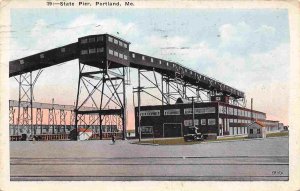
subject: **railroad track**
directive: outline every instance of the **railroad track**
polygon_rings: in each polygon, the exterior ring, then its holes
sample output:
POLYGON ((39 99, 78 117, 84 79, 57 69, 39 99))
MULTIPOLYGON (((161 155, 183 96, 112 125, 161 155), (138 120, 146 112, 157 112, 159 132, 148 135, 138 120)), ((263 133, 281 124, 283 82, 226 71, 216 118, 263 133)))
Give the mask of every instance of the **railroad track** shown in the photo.
POLYGON ((193 181, 200 180, 210 181, 220 180, 224 181, 239 180, 244 181, 261 180, 288 180, 288 165, 288 156, 216 156, 212 157, 194 156, 175 156, 171 157, 123 157, 113 158, 91 157, 75 157, 65 158, 61 157, 55 158, 42 158, 34 157, 30 158, 12 157, 10 161, 11 167, 11 181, 24 181, 29 180, 42 181, 55 180, 53 181, 88 180, 95 181, 99 180, 104 181, 121 181, 160 180, 164 181, 171 180, 189 180, 193 181))

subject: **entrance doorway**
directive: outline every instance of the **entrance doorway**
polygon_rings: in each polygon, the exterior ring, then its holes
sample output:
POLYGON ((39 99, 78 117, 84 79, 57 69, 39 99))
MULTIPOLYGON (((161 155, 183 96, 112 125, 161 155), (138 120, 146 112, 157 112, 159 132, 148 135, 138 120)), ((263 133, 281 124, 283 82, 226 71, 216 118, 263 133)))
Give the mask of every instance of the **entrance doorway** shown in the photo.
POLYGON ((166 137, 181 137, 182 135, 182 124, 180 123, 165 123, 163 126, 163 136, 166 137))

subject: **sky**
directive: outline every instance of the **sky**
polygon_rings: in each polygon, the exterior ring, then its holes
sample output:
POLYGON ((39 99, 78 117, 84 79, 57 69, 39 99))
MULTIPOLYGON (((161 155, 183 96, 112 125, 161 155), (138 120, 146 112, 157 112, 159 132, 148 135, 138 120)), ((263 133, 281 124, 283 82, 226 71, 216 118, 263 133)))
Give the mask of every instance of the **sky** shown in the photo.
MULTIPOLYGON (((288 13, 286 9, 253 9, 249 10, 243 9, 12 9, 11 14, 10 60, 16 59, 77 41, 79 37, 89 35, 107 33, 118 36, 130 42, 130 50, 167 60, 178 62, 201 73, 214 78, 226 84, 245 92, 249 108, 250 98, 254 98, 254 109, 267 113, 267 118, 281 121, 288 124, 289 66, 290 60, 289 55, 290 47, 288 13)), ((48 68, 44 70, 35 87, 35 101, 50 102, 54 98, 56 103, 65 104, 74 104, 76 97, 78 74, 78 61, 74 60, 61 65, 48 68)), ((14 79, 10 79, 10 99, 18 99, 17 83, 14 79)), ((136 80, 132 78, 132 85, 127 88, 129 106, 128 111, 133 112, 132 99, 132 87, 136 86, 136 80)))

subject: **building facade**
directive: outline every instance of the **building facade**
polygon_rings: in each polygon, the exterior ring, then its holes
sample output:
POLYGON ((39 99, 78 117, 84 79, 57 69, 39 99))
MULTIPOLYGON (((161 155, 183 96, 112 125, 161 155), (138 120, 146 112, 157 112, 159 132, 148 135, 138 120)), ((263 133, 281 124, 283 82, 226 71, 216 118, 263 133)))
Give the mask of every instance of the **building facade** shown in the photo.
MULTIPOLYGON (((222 102, 213 101, 209 102, 194 103, 194 125, 199 128, 200 132, 207 136, 211 135, 215 136, 238 135, 242 135, 247 134, 247 127, 253 120, 266 121, 266 114, 262 112, 256 111, 241 107, 222 102)), ((140 106, 140 111, 141 118, 140 124, 142 137, 181 137, 185 135, 189 126, 193 125, 193 109, 192 103, 181 103, 183 104, 146 106, 140 106)), ((136 124, 136 135, 138 135, 139 124, 138 107, 135 108, 136 124)))

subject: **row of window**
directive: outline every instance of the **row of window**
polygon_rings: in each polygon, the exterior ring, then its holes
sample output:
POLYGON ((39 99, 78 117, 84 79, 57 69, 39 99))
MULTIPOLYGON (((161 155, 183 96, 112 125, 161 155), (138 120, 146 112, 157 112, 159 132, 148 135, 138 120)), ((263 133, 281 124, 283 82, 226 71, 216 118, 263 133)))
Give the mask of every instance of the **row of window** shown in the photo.
MULTIPOLYGON (((207 77, 210 81, 210 84, 212 84, 216 85, 217 83, 216 81, 208 78, 209 77, 202 76, 199 74, 196 76, 198 80, 201 80, 202 77, 205 81, 207 77)), ((236 90, 232 88, 229 89, 229 86, 227 86, 223 84, 219 83, 220 87, 223 88, 225 87, 232 92, 238 93, 239 95, 243 94, 241 93, 236 90)), ((167 67, 168 65, 169 67, 169 65, 173 67, 174 68, 178 68, 178 65, 177 65, 173 63, 165 62, 167 67)), ((179 69, 182 73, 183 72, 187 73, 188 71, 188 69, 181 67, 179 67, 179 69)), ((135 53, 132 53, 131 56, 132 58, 136 58, 136 57, 135 53)), ((146 61, 146 56, 142 55, 142 60, 146 61)), ((150 62, 152 63, 154 62, 154 58, 150 57, 150 62)), ((189 70, 189 72, 192 76, 194 73, 192 70, 189 70)), ((162 63, 162 60, 158 60, 158 62, 161 66, 162 63)), ((195 71, 196 75, 197 73, 195 71)))
MULTIPOLYGON (((226 114, 226 109, 227 111, 227 115, 232 115, 236 116, 249 117, 250 119, 251 115, 251 111, 247 111, 242 109, 235 108, 223 106, 220 105, 219 108, 219 113, 224 114, 226 114)), ((265 114, 254 112, 253 113, 253 118, 258 119, 264 119, 266 118, 265 114)))
MULTIPOLYGON (((208 118, 210 119, 201 119, 200 122, 202 123, 200 123, 202 126, 205 125, 216 125, 216 119, 212 118, 208 118)), ((184 120, 184 126, 191 126, 193 125, 193 121, 192 119, 190 120, 184 120)), ((195 119, 194 121, 194 125, 197 126, 199 125, 199 120, 200 119, 195 119)))
MULTIPOLYGON (((237 94, 242 95, 242 93, 232 88, 209 78, 201 75, 189 69, 189 73, 192 75, 195 73, 197 76, 196 75, 197 80, 201 80, 202 77, 204 81, 205 80, 208 79, 210 84, 213 85, 217 85, 217 82, 222 90, 224 87, 227 90, 231 92, 233 92, 237 94)), ((179 72, 183 72, 187 73, 188 71, 188 69, 182 67, 173 63, 165 62, 166 66, 171 66, 179 70, 179 72)), ((131 53, 131 57, 134 58, 136 57, 135 53, 131 53)), ((146 56, 142 55, 142 60, 146 61, 146 56)), ((150 57, 150 62, 154 63, 154 58, 150 57)), ((161 66, 162 62, 161 59, 160 61, 159 59, 158 62, 161 66)))
POLYGON ((113 43, 122 47, 127 48, 128 47, 127 43, 125 43, 121 41, 110 36, 109 35, 108 40, 109 42, 113 43))
POLYGON ((229 123, 251 123, 251 120, 239 119, 229 119, 229 123))
POLYGON ((110 49, 109 50, 109 54, 122 59, 127 60, 128 60, 128 59, 127 55, 120 53, 116 51, 114 51, 110 49))
POLYGON ((146 110, 144 111, 140 111, 140 116, 160 116, 160 110, 146 110))
POLYGON ((104 48, 102 47, 100 48, 92 48, 85 50, 81 50, 81 55, 92 54, 96 53, 100 53, 104 52, 104 48))
POLYGON ((103 41, 104 37, 103 39, 103 36, 98 36, 95 38, 96 37, 85 38, 81 39, 80 43, 83 44, 92 43, 96 42, 103 41))
MULTIPOLYGON (((173 68, 177 67, 176 68, 179 66, 174 63, 172 63, 166 62, 167 67, 168 66, 172 66, 173 68)), ((179 67, 180 70, 186 72, 187 72, 189 71, 185 68, 179 67)), ((154 62, 154 58, 150 57, 150 62, 152 63, 154 62)), ((131 55, 133 59, 134 58, 136 57, 135 54, 136 53, 132 53, 131 55)), ((146 56, 142 55, 142 60, 146 61, 144 60, 146 60, 146 56)), ((162 64, 162 60, 160 60, 158 61, 160 65, 162 64)), ((190 70, 190 74, 193 74, 193 71, 190 70)), ((201 78, 201 75, 200 76, 201 78)), ((204 78, 205 80, 205 77, 204 78)))
MULTIPOLYGON (((195 114, 200 114, 215 113, 216 111, 215 107, 208 107, 204 108, 195 108, 194 110, 195 114)), ((143 110, 145 111, 141 111, 140 114, 142 116, 160 116, 160 110, 143 110)), ((180 109, 166 109, 168 110, 164 110, 164 115, 180 115, 180 109)), ((187 115, 192 114, 192 108, 188 108, 184 109, 184 114, 187 115)))
MULTIPOLYGON (((214 107, 205 107, 201 108, 194 108, 194 114, 199 114, 212 113, 216 113, 216 108, 214 107)), ((192 108, 185 108, 184 110, 184 114, 187 115, 189 115, 193 113, 192 108)))
MULTIPOLYGON (((80 43, 83 44, 92 43, 102 41, 104 40, 104 37, 102 36, 99 36, 95 37, 85 38, 81 39, 80 43)), ((110 36, 108 37, 108 41, 115 44, 125 48, 129 48, 128 47, 127 43, 121 41, 110 36)))
POLYGON ((247 134, 247 127, 229 127, 229 135, 242 135, 247 134))

